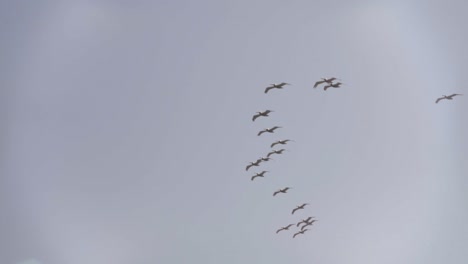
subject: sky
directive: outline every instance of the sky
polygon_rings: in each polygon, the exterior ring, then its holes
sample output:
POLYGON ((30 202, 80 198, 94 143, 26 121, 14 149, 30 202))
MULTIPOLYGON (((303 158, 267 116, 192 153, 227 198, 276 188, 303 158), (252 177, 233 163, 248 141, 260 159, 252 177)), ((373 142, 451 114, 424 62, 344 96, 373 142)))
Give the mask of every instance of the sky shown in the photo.
POLYGON ((468 80, 468 37, 465 1, 351 1, 347 0, 285 1, 270 0, 228 1, 148 1, 100 0, 52 1, 0 0, 0 111, 0 263, 68 264, 241 263, 293 263, 356 264, 393 263, 410 264, 466 263, 468 238, 468 163, 468 99, 465 84, 468 80), (245 171, 246 165, 269 152, 271 143, 282 138, 295 140, 283 147, 289 150, 256 168, 245 171), (292 239, 295 229, 274 233, 279 228, 310 216, 319 219, 305 234, 292 239), (317 79, 335 76, 345 84, 339 89, 312 88, 317 79), (291 83, 283 89, 263 93, 268 84, 283 82, 291 83), (277 125, 283 127, 272 134, 256 135, 259 130, 277 125), (274 110, 269 117, 250 120, 256 111, 274 110), (466 94, 437 104, 435 98, 454 93, 466 94), (250 181, 251 175, 262 170, 270 171, 264 177, 250 181), (272 192, 289 185, 289 193, 272 196, 272 192), (291 210, 304 202, 310 205, 291 216, 291 210))

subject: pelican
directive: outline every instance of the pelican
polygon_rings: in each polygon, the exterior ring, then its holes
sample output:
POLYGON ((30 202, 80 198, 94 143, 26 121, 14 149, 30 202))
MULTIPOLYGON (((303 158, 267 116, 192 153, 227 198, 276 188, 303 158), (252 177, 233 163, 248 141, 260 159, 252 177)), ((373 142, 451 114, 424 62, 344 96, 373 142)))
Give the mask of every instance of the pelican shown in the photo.
POLYGON ((271 148, 275 147, 274 146, 278 144, 283 144, 281 145, 288 144, 286 143, 290 141, 295 142, 292 140, 287 139, 285 140, 280 140, 275 142, 271 144, 271 148))
POLYGON ((251 178, 252 182, 256 177, 264 177, 264 174, 269 171, 263 171, 259 173, 257 173, 253 176, 251 178))
POLYGON ((290 225, 281 228, 276 231, 276 233, 278 233, 283 230, 289 230, 290 227, 294 225, 292 224, 288 224, 290 225))
POLYGON ((329 84, 325 86, 324 85, 324 90, 325 92, 328 88, 332 87, 334 88, 338 88, 340 87, 342 83, 340 82, 333 84, 329 84))
POLYGON ((442 95, 444 96, 439 98, 434 102, 437 103, 441 100, 445 99, 450 100, 454 99, 452 98, 458 95, 463 95, 461 94, 453 94, 448 96, 444 95, 442 95))
POLYGON ((309 217, 306 219, 304 219, 299 222, 298 222, 296 226, 299 227, 300 224, 304 223, 308 223, 313 217, 309 217))
POLYGON ((335 80, 337 80, 337 78, 333 77, 328 79, 324 78, 320 78, 323 80, 319 81, 318 81, 315 83, 313 88, 315 88, 319 85, 323 83, 333 84, 331 83, 335 80))
POLYGON ((292 210, 292 214, 296 213, 294 212, 300 209, 304 209, 305 206, 309 204, 307 203, 305 203, 301 205, 296 207, 296 208, 292 210))
POLYGON ((269 157, 274 154, 282 154, 283 151, 285 151, 285 149, 281 149, 279 150, 274 150, 268 153, 267 156, 268 157, 269 157))
POLYGON ((283 128, 279 126, 275 126, 271 128, 267 128, 259 132, 258 135, 259 136, 264 133, 266 132, 270 133, 274 133, 274 129, 275 130, 278 128, 283 128))
POLYGON ((288 190, 293 188, 289 187, 286 187, 284 188, 274 192, 273 195, 274 196, 276 196, 276 194, 281 193, 287 193, 288 190))
POLYGON ((261 162, 264 162, 269 161, 274 159, 268 157, 264 158, 266 157, 262 157, 259 159, 261 162))
POLYGON ((302 231, 305 227, 310 226, 315 222, 319 220, 312 220, 312 221, 305 223, 306 224, 302 226, 301 229, 302 231))
POLYGON ((305 229, 303 230, 302 230, 298 232, 293 235, 293 238, 296 238, 294 237, 300 234, 303 234, 310 229, 305 229))
POLYGON ((260 159, 258 159, 258 160, 254 162, 250 162, 250 164, 246 166, 246 171, 253 166, 259 166, 259 164, 260 164, 262 160, 260 159))
POLYGON ((262 116, 267 117, 269 113, 273 112, 275 111, 270 110, 266 110, 262 112, 255 112, 257 113, 253 116, 252 121, 255 121, 258 117, 262 116))
POLYGON ((275 88, 278 89, 283 89, 283 86, 287 85, 291 85, 288 83, 283 82, 279 84, 271 84, 270 86, 265 89, 265 93, 268 93, 268 91, 275 88))

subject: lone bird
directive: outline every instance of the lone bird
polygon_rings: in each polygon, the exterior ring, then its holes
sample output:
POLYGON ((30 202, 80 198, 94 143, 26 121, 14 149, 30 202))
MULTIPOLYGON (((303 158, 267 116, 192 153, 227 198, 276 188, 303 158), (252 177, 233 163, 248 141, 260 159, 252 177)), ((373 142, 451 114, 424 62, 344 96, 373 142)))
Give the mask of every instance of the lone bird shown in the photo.
POLYGON ((319 220, 312 220, 312 221, 305 223, 306 224, 302 226, 301 229, 302 231, 305 227, 310 226, 315 222, 319 220))
POLYGON ((270 133, 274 133, 274 129, 275 130, 279 128, 283 128, 279 126, 275 126, 271 128, 267 128, 261 131, 257 134, 259 136, 264 133, 266 132, 270 133))
POLYGON ((292 224, 288 224, 290 225, 281 228, 276 231, 276 233, 278 233, 283 230, 289 230, 290 227, 294 225, 292 224))
POLYGON ((285 149, 281 149, 279 150, 274 150, 268 153, 267 156, 268 157, 269 157, 274 154, 282 154, 283 151, 285 151, 285 149))
POLYGON ((329 84, 325 86, 324 85, 324 90, 325 92, 328 88, 332 87, 334 88, 338 88, 340 87, 342 83, 340 82, 333 84, 329 84))
POLYGON ((271 144, 271 148, 275 147, 274 146, 278 144, 283 144, 281 145, 288 144, 286 143, 290 141, 295 142, 292 140, 287 139, 285 140, 280 140, 275 142, 271 144))
POLYGON ((265 89, 264 93, 268 93, 269 90, 277 88, 275 89, 283 89, 283 86, 287 85, 291 85, 288 83, 283 82, 279 84, 272 84, 268 87, 265 89))
POLYGON ((324 78, 320 78, 323 80, 319 81, 318 81, 315 83, 313 88, 315 88, 319 85, 323 83, 333 84, 331 83, 335 80, 337 80, 337 78, 333 77, 328 79, 324 78))
POLYGON ((294 214, 297 210, 301 209, 304 209, 305 206, 309 204, 307 203, 305 203, 301 205, 296 207, 296 208, 292 210, 292 214, 294 214))
POLYGON ((269 113, 273 112, 275 111, 270 110, 266 110, 262 112, 258 112, 253 116, 252 121, 255 121, 258 117, 262 116, 267 117, 269 113))
POLYGON ((253 176, 251 177, 251 181, 252 181, 257 177, 264 177, 264 174, 269 171, 263 171, 259 173, 257 173, 253 176))
POLYGON ((305 224, 309 222, 313 217, 309 217, 306 219, 304 219, 299 222, 298 222, 296 226, 299 227, 300 224, 304 223, 305 224))
POLYGON ((304 234, 305 232, 309 230, 310 229, 305 229, 303 230, 302 230, 294 234, 293 237, 294 239, 297 235, 301 234, 304 234))
POLYGON ((274 192, 273 195, 274 196, 275 196, 279 193, 287 193, 288 190, 292 188, 290 187, 286 187, 284 188, 274 192))
POLYGON ((259 166, 259 165, 262 161, 263 160, 259 159, 258 160, 254 162, 250 162, 250 164, 246 166, 246 171, 247 171, 253 166, 259 166))
POLYGON ((454 99, 452 98, 458 95, 463 95, 461 94, 453 94, 448 96, 444 95, 442 95, 444 96, 439 98, 434 102, 437 103, 441 100, 445 99, 450 100, 454 99))

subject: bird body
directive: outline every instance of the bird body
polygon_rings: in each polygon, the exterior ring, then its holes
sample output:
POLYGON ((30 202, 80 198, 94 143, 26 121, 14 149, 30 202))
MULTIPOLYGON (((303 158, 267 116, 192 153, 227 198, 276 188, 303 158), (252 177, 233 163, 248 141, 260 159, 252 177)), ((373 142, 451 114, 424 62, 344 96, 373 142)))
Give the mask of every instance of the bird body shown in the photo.
POLYGON ((281 228, 276 231, 276 233, 278 233, 283 230, 289 230, 290 227, 294 225, 292 224, 288 224, 290 225, 281 228))
POLYGON ((463 95, 461 94, 453 94, 448 96, 444 95, 442 95, 444 96, 439 98, 434 102, 437 103, 441 100, 445 99, 449 100, 453 100, 453 96, 454 97, 458 95, 463 95))
POLYGON ((264 133, 268 132, 269 133, 274 133, 274 129, 275 130, 279 128, 283 128, 279 126, 275 126, 271 128, 267 128, 259 132, 258 133, 257 135, 259 136, 264 133))
POLYGON ((309 217, 306 219, 304 219, 299 222, 298 222, 296 226, 299 227, 300 224, 304 223, 308 223, 313 217, 309 217))
POLYGON ((279 193, 287 193, 288 190, 292 188, 290 187, 286 187, 284 188, 274 192, 273 195, 274 196, 275 196, 279 193))
POLYGON ((315 222, 319 220, 312 220, 312 221, 305 223, 306 224, 302 226, 301 229, 302 231, 305 227, 310 226, 315 222))
POLYGON ((335 88, 339 88, 342 84, 343 83, 339 82, 334 84, 329 84, 325 86, 324 87, 325 92, 327 89, 331 87, 335 88))
POLYGON ((296 208, 292 210, 292 214, 294 214, 297 210, 304 209, 305 206, 309 204, 307 203, 305 203, 301 205, 296 207, 296 208))
POLYGON ((294 239, 297 235, 301 234, 304 234, 305 232, 309 230, 310 229, 305 229, 303 230, 302 230, 294 234, 293 237, 294 239))
POLYGON ((279 150, 274 150, 268 153, 267 156, 268 157, 269 157, 274 154, 282 154, 283 151, 285 151, 285 149, 281 149, 279 150))
POLYGON ((250 164, 246 166, 246 171, 247 171, 253 166, 259 166, 259 164, 260 164, 262 160, 260 159, 258 159, 258 160, 254 162, 250 162, 250 164))
POLYGON ((252 121, 255 121, 258 117, 262 116, 266 117, 270 114, 268 113, 275 112, 271 110, 266 110, 262 112, 258 112, 252 117, 252 121))
POLYGON ((283 89, 283 86, 287 85, 291 85, 288 83, 283 82, 279 84, 272 84, 265 89, 264 93, 268 93, 269 90, 277 88, 275 89, 283 89))
POLYGON ((323 80, 319 81, 318 81, 315 83, 313 88, 315 88, 319 85, 323 83, 333 84, 332 83, 334 80, 338 80, 334 77, 328 79, 324 78, 320 78, 323 80))
POLYGON ((282 144, 283 145, 288 143, 286 142, 292 141, 294 140, 285 139, 287 140, 280 140, 275 142, 271 144, 271 148, 272 148, 276 145, 278 144, 282 144))

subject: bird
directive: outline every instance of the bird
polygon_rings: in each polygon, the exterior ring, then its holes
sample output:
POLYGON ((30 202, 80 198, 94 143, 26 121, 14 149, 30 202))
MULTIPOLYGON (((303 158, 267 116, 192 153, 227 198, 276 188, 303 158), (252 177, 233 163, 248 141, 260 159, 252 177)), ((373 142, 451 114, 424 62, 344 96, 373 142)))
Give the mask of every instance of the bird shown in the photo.
POLYGON ((333 77, 328 79, 324 78, 320 78, 323 80, 319 81, 318 81, 315 83, 313 88, 315 88, 319 85, 323 83, 333 84, 331 83, 335 80, 337 80, 337 78, 333 77))
POLYGON ((463 95, 461 94, 453 94, 448 96, 444 95, 442 95, 444 96, 439 98, 434 102, 437 103, 441 100, 445 99, 450 100, 454 99, 452 98, 458 95, 463 95))
POLYGON ((267 156, 268 157, 269 157, 274 154, 282 154, 283 151, 285 151, 285 149, 281 149, 279 150, 274 150, 268 153, 267 156))
POLYGON ((305 229, 303 230, 302 230, 294 234, 293 237, 294 239, 297 235, 301 234, 304 234, 305 232, 309 230, 310 229, 305 229))
POLYGON ((287 190, 291 189, 291 187, 286 187, 284 188, 274 192, 273 195, 274 196, 276 196, 276 194, 281 193, 287 193, 287 190))
POLYGON ((312 221, 305 223, 306 224, 302 226, 301 229, 302 231, 305 227, 310 226, 315 222, 319 220, 312 220, 312 221))
POLYGON ((250 162, 250 164, 246 166, 246 171, 248 171, 248 169, 249 169, 253 166, 259 166, 259 164, 260 164, 262 160, 260 159, 258 159, 258 160, 254 162, 250 162))
POLYGON ((276 145, 279 144, 283 144, 281 145, 288 144, 286 143, 290 141, 295 142, 292 140, 286 139, 284 140, 280 140, 275 142, 271 144, 271 148, 272 148, 276 145))
POLYGON ((271 128, 267 128, 261 131, 257 134, 259 136, 264 133, 266 132, 270 133, 274 133, 274 129, 275 130, 279 128, 283 128, 279 126, 275 126, 271 128))
POLYGON ((270 110, 266 110, 262 112, 255 112, 257 113, 253 116, 252 121, 255 121, 258 117, 262 116, 267 117, 269 113, 273 112, 275 111, 270 110))
POLYGON ((305 206, 309 204, 307 203, 305 203, 301 205, 296 207, 296 208, 292 210, 292 214, 294 214, 297 210, 301 209, 304 209, 305 206))
POLYGON ((313 217, 309 217, 306 219, 304 219, 299 222, 298 222, 296 226, 299 227, 300 224, 304 223, 308 223, 313 217))
POLYGON ((273 159, 268 157, 264 158, 266 157, 262 157, 258 160, 261 160, 261 162, 265 162, 270 160, 274 160, 273 159))
POLYGON ((338 88, 340 87, 342 83, 340 82, 333 84, 329 84, 325 86, 324 85, 324 90, 325 92, 328 88, 332 87, 334 88, 338 88))
POLYGON ((254 178, 259 177, 264 177, 264 174, 269 171, 263 171, 259 173, 256 173, 253 177, 252 175, 251 179, 253 182, 254 178))
POLYGON ((275 88, 278 89, 283 89, 283 86, 287 85, 291 85, 288 83, 283 82, 279 84, 272 84, 268 87, 265 89, 264 93, 268 93, 268 91, 275 88))
POLYGON ((292 224, 288 224, 290 225, 281 228, 276 231, 276 233, 278 233, 283 230, 289 230, 290 227, 294 225, 292 224))

